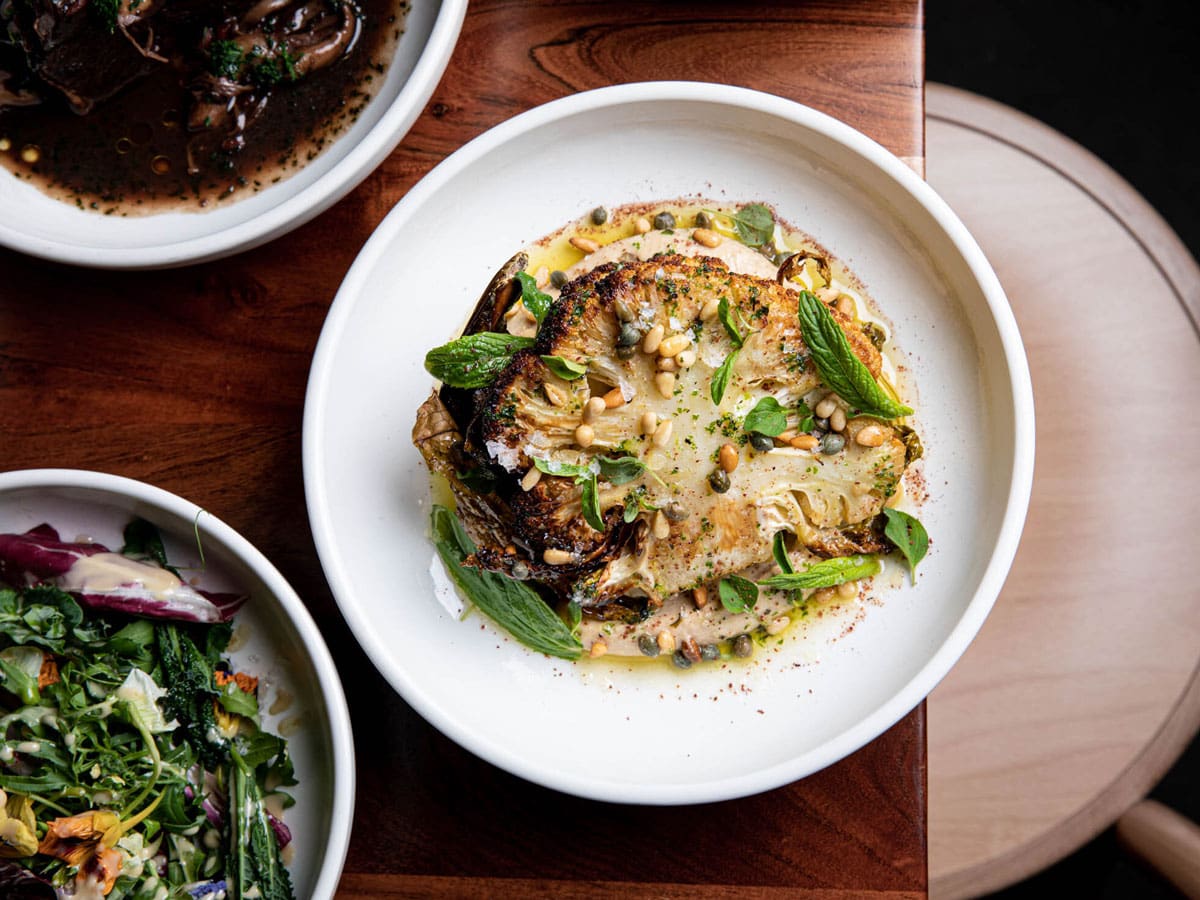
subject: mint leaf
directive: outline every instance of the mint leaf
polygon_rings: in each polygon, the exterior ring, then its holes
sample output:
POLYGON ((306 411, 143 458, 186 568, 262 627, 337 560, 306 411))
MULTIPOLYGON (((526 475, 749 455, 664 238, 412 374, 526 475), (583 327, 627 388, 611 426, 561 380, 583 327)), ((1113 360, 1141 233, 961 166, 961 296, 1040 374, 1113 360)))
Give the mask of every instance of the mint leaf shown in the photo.
POLYGON ((731 309, 728 298, 724 297, 719 299, 718 317, 726 331, 734 348, 739 349, 744 345, 745 339, 731 309))
POLYGON ((429 373, 451 387, 474 389, 490 385, 508 363, 516 351, 533 346, 533 339, 492 332, 484 332, 462 337, 428 352, 423 363, 429 373))
POLYGON ((519 272, 516 276, 521 286, 523 304, 535 318, 540 326, 553 302, 551 297, 538 289, 535 279, 527 273, 519 272))
POLYGON ((774 437, 786 430, 787 426, 787 415, 777 400, 773 397, 764 397, 758 401, 754 408, 748 413, 744 421, 744 430, 748 432, 755 432, 774 437))
POLYGON ((785 540, 785 532, 779 531, 774 535, 772 552, 776 563, 783 574, 790 574, 794 573, 794 568, 787 554, 785 540))
POLYGON ((750 247, 758 247, 773 242, 775 222, 772 214, 769 208, 762 204, 748 204, 731 217, 739 240, 750 247))
POLYGON ((913 409, 895 401, 883 391, 869 371, 854 353, 843 331, 826 306, 812 292, 800 291, 798 304, 800 328, 804 339, 811 351, 811 357, 823 381, 846 402, 864 414, 883 419, 893 419, 912 414, 913 409))
POLYGON ((590 527, 598 531, 604 531, 605 526, 599 505, 597 483, 597 477, 595 473, 589 473, 591 477, 581 478, 579 482, 581 486, 581 501, 583 517, 590 527))
POLYGON ((545 474, 563 477, 586 477, 592 474, 591 465, 583 466, 541 458, 533 458, 534 466, 545 474))
POLYGON ((778 590, 792 590, 809 589, 833 586, 849 581, 877 574, 881 568, 879 560, 872 556, 854 556, 828 559, 807 567, 805 571, 776 575, 757 583, 761 587, 778 590))
POLYGON ((753 609, 758 599, 758 589, 754 582, 741 576, 735 575, 728 575, 718 583, 718 592, 723 608, 732 613, 739 613, 749 609, 753 609))
POLYGON ((735 349, 726 358, 721 365, 713 374, 710 389, 711 398, 716 405, 720 405, 731 378, 733 369, 740 351, 735 349))
POLYGON ((910 569, 910 577, 915 578, 915 568, 926 555, 928 548, 928 535, 921 522, 914 517, 899 510, 885 507, 884 512, 886 523, 884 531, 887 538, 892 542, 907 561, 910 569))
POLYGON ((599 466, 599 474, 615 486, 619 486, 635 480, 646 471, 646 465, 632 456, 613 458, 598 455, 595 459, 599 466))
POLYGON ((586 374, 587 370, 586 364, 571 361, 560 356, 548 355, 543 355, 539 357, 551 372, 564 380, 571 381, 579 378, 586 374))

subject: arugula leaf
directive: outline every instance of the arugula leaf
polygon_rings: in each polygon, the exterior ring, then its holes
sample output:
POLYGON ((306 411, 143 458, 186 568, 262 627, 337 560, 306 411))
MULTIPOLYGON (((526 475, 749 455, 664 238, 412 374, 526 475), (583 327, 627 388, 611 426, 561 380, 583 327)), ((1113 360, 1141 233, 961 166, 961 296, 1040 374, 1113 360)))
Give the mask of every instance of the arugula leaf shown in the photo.
POLYGON ((556 476, 582 478, 591 475, 593 470, 590 465, 584 466, 543 458, 533 457, 534 466, 544 473, 556 476))
POLYGON ((775 533, 773 541, 772 553, 776 563, 783 574, 794 574, 794 568, 787 554, 784 531, 780 531, 775 533))
POLYGON ((772 242, 774 238, 775 221, 769 208, 762 204, 748 204, 731 217, 739 240, 744 244, 751 247, 759 247, 772 242))
POLYGON ((20 702, 25 705, 39 704, 41 700, 38 679, 43 660, 43 652, 35 647, 15 646, 0 651, 0 687, 19 698, 20 702))
POLYGON ((928 548, 928 535, 922 523, 916 518, 899 510, 885 507, 883 512, 887 520, 884 531, 887 538, 892 542, 907 561, 910 569, 910 577, 915 578, 915 568, 926 555, 928 548))
POLYGON ((586 375, 588 365, 568 360, 560 356, 550 355, 543 355, 539 357, 554 375, 568 381, 574 380, 586 375))
POLYGON ((795 572, 773 576, 757 583, 761 587, 779 590, 792 590, 809 589, 833 586, 849 581, 877 574, 881 568, 879 560, 872 556, 855 556, 829 559, 808 566, 804 572, 795 572))
POLYGON ((722 297, 719 302, 718 309, 718 317, 726 331, 734 348, 739 350, 744 344, 745 338, 740 329, 727 297, 722 297))
POLYGON ((504 368, 517 351, 533 346, 534 339, 494 332, 484 332, 461 337, 427 353, 424 364, 428 372, 451 387, 474 389, 489 385, 504 368))
POLYGON ((786 413, 774 397, 764 397, 758 401, 754 408, 747 414, 743 426, 745 431, 759 433, 773 437, 782 433, 787 427, 787 418, 786 413))
POLYGON ((604 523, 599 504, 598 495, 597 477, 595 473, 590 473, 590 477, 580 478, 582 515, 589 526, 598 531, 604 531, 604 523))
POLYGON ((734 366, 739 355, 740 350, 733 350, 713 374, 710 389, 710 395, 715 405, 720 405, 731 378, 734 366))
POLYGON ((811 357, 823 381, 844 400, 864 414, 884 419, 893 419, 912 414, 913 409, 895 401, 883 391, 869 371, 854 353, 844 333, 825 305, 812 292, 800 291, 798 304, 800 328, 804 339, 811 351, 811 357))
POLYGON ((728 575, 718 583, 718 592, 723 608, 732 613, 739 613, 749 609, 753 609, 757 602, 758 596, 758 589, 754 582, 741 576, 735 575, 728 575))
POLYGON ((257 721, 259 710, 258 702, 255 695, 240 688, 234 681, 230 681, 221 688, 217 700, 223 709, 231 714, 244 716, 257 721))
POLYGON ((578 659, 582 653, 581 642, 537 593, 525 584, 500 574, 467 567, 463 563, 469 555, 475 552, 475 546, 453 513, 445 507, 434 505, 431 522, 435 546, 451 577, 469 600, 518 641, 535 651, 565 659, 578 659))
POLYGON ((527 273, 519 272, 516 276, 521 286, 522 292, 522 300, 524 305, 534 317, 540 326, 548 312, 553 302, 552 298, 538 289, 535 279, 527 273))
POLYGON ((599 474, 613 485, 618 486, 628 483, 637 479, 646 471, 646 465, 631 455, 615 458, 604 456, 598 456, 594 458, 599 466, 599 474))

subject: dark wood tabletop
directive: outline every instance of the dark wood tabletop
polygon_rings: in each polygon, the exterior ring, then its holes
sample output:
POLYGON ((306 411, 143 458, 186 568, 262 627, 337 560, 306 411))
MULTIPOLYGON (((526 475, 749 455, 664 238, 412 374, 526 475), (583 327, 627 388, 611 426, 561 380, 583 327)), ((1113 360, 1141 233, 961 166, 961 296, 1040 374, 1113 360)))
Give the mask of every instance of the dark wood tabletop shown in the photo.
POLYGON ((518 112, 576 91, 622 82, 671 79, 723 82, 760 89, 814 106, 865 132, 919 169, 923 153, 923 40, 919 0, 789 3, 560 2, 556 0, 483 0, 471 4, 459 45, 431 102, 397 151, 355 191, 319 218, 264 247, 223 261, 165 272, 129 273, 86 271, 0 252, 0 468, 78 467, 136 477, 184 496, 223 518, 267 554, 304 598, 328 640, 349 697, 357 741, 358 790, 354 832, 339 895, 352 898, 447 896, 922 897, 926 891, 925 707, 921 706, 860 752, 801 782, 749 799, 691 807, 643 808, 578 800, 526 783, 479 760, 435 731, 394 694, 358 647, 341 619, 319 567, 304 507, 301 462, 301 418, 308 368, 326 311, 358 250, 385 214, 424 173, 463 143, 518 112))

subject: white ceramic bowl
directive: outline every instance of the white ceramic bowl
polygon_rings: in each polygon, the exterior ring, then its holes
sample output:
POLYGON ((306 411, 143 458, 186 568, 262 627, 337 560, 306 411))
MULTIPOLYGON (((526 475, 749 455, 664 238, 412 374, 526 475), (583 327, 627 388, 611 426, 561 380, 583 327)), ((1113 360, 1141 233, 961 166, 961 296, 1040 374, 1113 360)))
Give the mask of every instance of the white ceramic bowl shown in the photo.
POLYGON ((116 269, 166 268, 215 259, 261 245, 312 219, 346 195, 380 164, 406 134, 433 93, 454 49, 466 10, 466 0, 421 0, 413 3, 382 87, 353 125, 311 163, 277 185, 212 210, 119 217, 90 213, 49 197, 26 182, 0 172, 0 222, 0 245, 39 257, 75 265, 116 269))
POLYGON ((349 844, 353 814, 355 779, 353 740, 347 704, 334 663, 309 613, 290 586, 266 558, 229 526, 185 499, 147 484, 118 476, 80 470, 42 469, 0 473, 0 533, 22 532, 45 521, 55 527, 66 541, 84 533, 111 548, 121 546, 123 526, 133 517, 143 518, 160 528, 170 561, 180 567, 198 571, 197 532, 205 556, 201 586, 248 591, 250 598, 235 618, 235 636, 245 641, 229 655, 239 668, 285 688, 296 700, 278 715, 263 714, 266 726, 278 734, 280 725, 290 719, 288 742, 299 784, 290 790, 297 802, 285 815, 296 847, 290 869, 298 898, 329 898, 334 895, 349 844))
POLYGON ((1017 328, 998 281, 972 238, 942 200, 905 165, 868 138, 826 115, 778 97, 707 83, 629 84, 571 96, 504 122, 458 151, 424 178, 384 220, 349 272, 328 316, 314 359, 305 410, 304 465, 309 512, 321 561, 340 607, 367 653, 404 699, 447 735, 491 762, 543 785, 602 800, 662 804, 724 800, 782 785, 838 760, 878 735, 917 705, 964 652, 998 594, 1018 543, 1031 487, 1034 429, 1030 380, 1017 328), (494 271, 517 249, 602 205, 661 200, 697 193, 728 203, 766 201, 849 265, 893 324, 927 456, 921 463, 930 495, 920 514, 934 541, 915 588, 902 583, 825 634, 790 637, 779 654, 760 654, 752 667, 697 666, 687 672, 599 660, 565 664, 527 651, 478 620, 460 621, 439 603, 428 531, 429 477, 409 438, 415 411, 433 386, 421 363, 427 350, 454 337, 494 271))

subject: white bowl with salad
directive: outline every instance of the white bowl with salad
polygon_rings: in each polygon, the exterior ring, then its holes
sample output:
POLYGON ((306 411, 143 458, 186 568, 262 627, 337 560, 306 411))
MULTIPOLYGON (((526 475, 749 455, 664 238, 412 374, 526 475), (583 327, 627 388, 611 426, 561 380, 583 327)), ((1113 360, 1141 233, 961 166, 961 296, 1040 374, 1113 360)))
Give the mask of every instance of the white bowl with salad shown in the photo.
POLYGON ((345 697, 329 652, 305 606, 271 563, 233 529, 191 502, 138 481, 95 472, 45 469, 0 473, 0 894, 7 897, 242 898, 277 900, 333 896, 349 844, 354 798, 353 740, 345 697))

